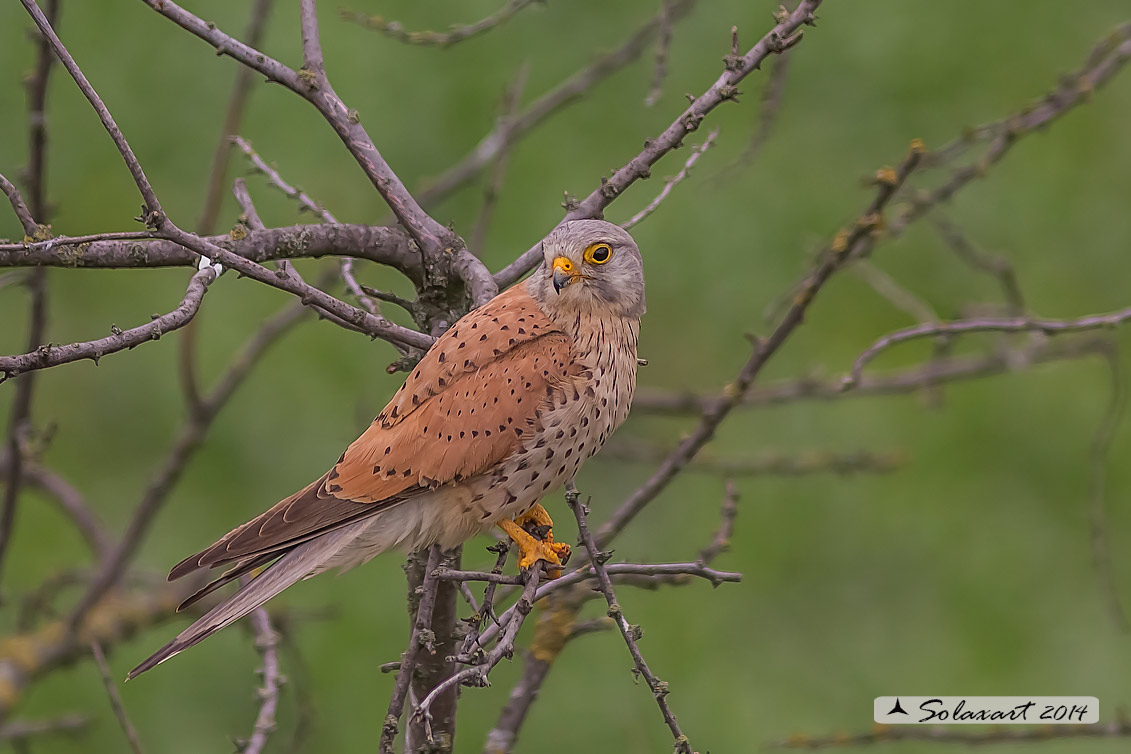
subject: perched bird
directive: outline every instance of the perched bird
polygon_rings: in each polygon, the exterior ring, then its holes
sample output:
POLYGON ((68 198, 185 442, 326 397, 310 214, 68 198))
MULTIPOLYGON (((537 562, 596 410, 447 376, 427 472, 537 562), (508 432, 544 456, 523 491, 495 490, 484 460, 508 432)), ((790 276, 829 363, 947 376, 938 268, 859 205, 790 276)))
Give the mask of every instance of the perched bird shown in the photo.
POLYGON ((571 479, 586 459, 596 453, 628 414, 636 383, 638 332, 646 302, 642 258, 631 236, 618 226, 594 219, 563 223, 543 240, 543 264, 528 278, 461 318, 433 344, 395 395, 368 428, 321 478, 172 568, 170 581, 202 568, 231 566, 230 570, 185 601, 182 608, 240 576, 267 567, 130 672, 131 679, 238 620, 297 581, 334 568, 348 569, 390 549, 410 550, 436 543, 449 549, 497 524, 519 545, 521 569, 543 559, 551 575, 558 573, 570 547, 553 541, 551 519, 537 501, 571 479))

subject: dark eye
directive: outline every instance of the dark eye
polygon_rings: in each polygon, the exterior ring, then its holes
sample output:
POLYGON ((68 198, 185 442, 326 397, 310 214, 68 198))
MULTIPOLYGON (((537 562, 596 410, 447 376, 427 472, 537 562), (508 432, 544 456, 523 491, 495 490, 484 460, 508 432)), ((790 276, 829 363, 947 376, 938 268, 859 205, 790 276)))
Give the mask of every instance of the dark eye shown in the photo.
POLYGON ((602 243, 591 245, 585 252, 585 260, 594 264, 604 264, 612 257, 612 249, 608 244, 602 243))

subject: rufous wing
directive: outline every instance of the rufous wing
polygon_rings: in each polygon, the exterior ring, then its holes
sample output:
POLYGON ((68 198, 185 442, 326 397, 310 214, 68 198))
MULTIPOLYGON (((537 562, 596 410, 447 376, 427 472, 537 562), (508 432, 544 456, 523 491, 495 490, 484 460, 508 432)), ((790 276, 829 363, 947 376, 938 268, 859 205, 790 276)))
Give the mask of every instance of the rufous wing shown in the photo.
POLYGON ((172 569, 170 580, 197 569, 247 561, 283 551, 320 534, 398 504, 410 504, 414 496, 443 484, 456 483, 486 472, 508 456, 535 427, 541 408, 571 372, 571 338, 556 328, 529 295, 521 283, 462 318, 435 342, 382 412, 324 476, 172 569))

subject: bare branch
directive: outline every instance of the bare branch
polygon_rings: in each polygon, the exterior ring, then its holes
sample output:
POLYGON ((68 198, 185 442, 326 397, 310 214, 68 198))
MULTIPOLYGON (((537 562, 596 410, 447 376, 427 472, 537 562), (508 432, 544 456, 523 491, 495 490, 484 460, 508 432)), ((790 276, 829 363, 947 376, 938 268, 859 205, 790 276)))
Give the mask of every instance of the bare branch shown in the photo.
POLYGON ((430 708, 440 696, 460 685, 487 686, 490 671, 505 657, 509 658, 513 655, 514 645, 519 630, 532 609, 535 592, 542 574, 543 562, 539 561, 529 570, 524 572, 525 583, 523 591, 514 607, 509 612, 509 618, 504 622, 500 637, 494 648, 483 657, 481 663, 463 669, 450 676, 434 688, 418 705, 416 715, 427 723, 430 715, 430 708))
POLYGON ((90 653, 89 641, 96 641, 103 647, 109 647, 132 636, 142 629, 158 624, 174 615, 178 604, 202 585, 201 578, 191 579, 136 592, 118 592, 105 597, 92 607, 78 630, 69 630, 64 619, 47 623, 30 632, 8 636, 0 645, 0 682, 6 693, 0 697, 0 722, 14 709, 24 691, 32 682, 54 670, 87 658, 90 653))
MULTIPOLYGON (((73 523, 90 547, 97 561, 101 561, 113 551, 113 544, 110 536, 100 518, 86 503, 81 493, 64 478, 52 471, 37 464, 31 459, 23 459, 22 473, 25 483, 29 486, 39 489, 50 497, 73 523)), ((0 458, 0 477, 7 476, 10 472, 10 462, 6 456, 0 458)))
POLYGON ((110 671, 101 647, 97 640, 90 642, 90 650, 97 666, 112 709, 126 737, 131 750, 135 754, 143 754, 137 732, 129 718, 116 685, 111 676, 110 671))
POLYGON ((516 142, 511 136, 510 132, 513 127, 515 113, 525 88, 529 67, 525 62, 520 67, 514 79, 504 93, 499 122, 502 133, 502 146, 494 159, 490 174, 484 188, 481 209, 473 229, 469 249, 478 256, 483 252, 487 233, 504 180, 511 150, 516 142))
POLYGON ((321 221, 330 225, 339 225, 338 220, 328 211, 316 202, 307 194, 286 181, 275 168, 270 165, 257 153, 249 142, 241 136, 235 135, 230 139, 245 155, 255 171, 264 175, 267 179, 268 183, 299 204, 300 211, 307 211, 317 216, 321 221))
POLYGON ((733 481, 727 481, 723 502, 721 508, 720 525, 711 542, 700 551, 698 562, 705 564, 712 562, 719 554, 729 549, 729 545, 738 511, 739 492, 733 481))
POLYGON ((637 673, 643 678, 654 697, 675 742, 675 751, 681 754, 692 754, 692 748, 687 737, 683 733, 667 700, 669 685, 655 676, 647 664, 636 641, 642 636, 640 627, 629 624, 617 600, 614 588, 604 563, 608 556, 600 552, 587 523, 587 505, 580 503, 578 491, 572 487, 572 481, 566 494, 566 499, 577 520, 580 538, 585 547, 598 581, 598 585, 608 604, 608 614, 617 625, 633 659, 637 673))
MULTIPOLYGON (((851 391, 843 391, 843 379, 826 379, 811 377, 783 381, 763 387, 753 387, 746 395, 741 406, 747 408, 778 406, 806 400, 830 401, 856 397, 872 397, 904 394, 951 382, 965 381, 1020 371, 1038 365, 1106 353, 1109 347, 1105 339, 1066 339, 1062 342, 1045 340, 1015 348, 1001 348, 986 354, 968 357, 948 357, 878 375, 864 375, 851 391)), ((633 411, 675 416, 701 413, 718 400, 720 396, 641 389, 634 399, 633 411)))
POLYGON ((1111 545, 1107 512, 1107 483, 1112 444, 1125 417, 1128 397, 1126 379, 1118 350, 1113 349, 1105 355, 1110 377, 1110 395, 1108 405, 1094 434, 1089 461, 1090 470, 1089 477, 1090 496, 1089 513, 1090 536, 1093 562, 1111 619, 1116 629, 1126 634, 1131 632, 1131 626, 1116 578, 1111 557, 1111 545))
POLYGON ((653 213, 672 191, 677 184, 686 178, 690 170, 702 155, 712 144, 719 133, 719 129, 717 128, 711 132, 703 143, 694 149, 681 170, 674 176, 666 180, 664 186, 654 199, 642 210, 621 225, 625 230, 630 229, 653 213))
POLYGON ((784 52, 772 61, 767 81, 762 91, 757 126, 747 147, 731 164, 721 170, 716 178, 720 178, 751 165, 758 157, 774 130, 782 104, 792 57, 789 52, 784 52))
POLYGON ((251 613, 250 620, 255 638, 255 646, 262 658, 263 665, 262 669, 263 687, 257 690, 260 701, 260 707, 255 720, 252 736, 241 750, 245 754, 261 754, 269 736, 276 726, 275 716, 282 680, 279 670, 277 646, 278 638, 271 626, 270 619, 265 608, 260 607, 251 613))
POLYGON ((43 345, 33 351, 21 355, 0 357, 0 371, 5 379, 28 372, 86 359, 90 359, 96 363, 105 355, 133 348, 147 341, 159 339, 162 335, 180 328, 189 322, 199 310, 204 294, 217 275, 211 268, 205 268, 192 276, 184 298, 174 310, 158 317, 146 324, 125 331, 120 330, 109 336, 96 340, 65 345, 43 345))
MULTIPOLYGON (((532 103, 516 117, 506 130, 499 124, 481 140, 471 152, 441 175, 424 186, 418 194, 422 206, 429 207, 471 181, 487 166, 493 163, 500 152, 554 114, 583 97, 585 93, 612 74, 637 59, 643 52, 660 27, 661 17, 657 16, 636 30, 620 48, 599 58, 560 83, 532 103)), ((672 9, 672 18, 677 21, 689 12, 698 0, 677 0, 672 9)))
MULTIPOLYGON (((669 152, 680 146, 687 135, 698 128, 705 117, 719 105, 738 96, 737 86, 752 70, 757 70, 769 55, 782 53, 801 40, 801 26, 813 23, 814 15, 822 0, 802 0, 797 9, 782 20, 743 56, 728 57, 726 70, 711 87, 693 101, 691 105, 656 138, 647 141, 644 149, 608 178, 602 180, 601 185, 567 213, 563 221, 600 217, 606 207, 636 181, 649 177, 651 167, 669 152)), ((494 276, 501 288, 510 285, 535 266, 541 260, 541 247, 539 242, 494 276)))
MULTIPOLYGON (((878 453, 866 451, 844 452, 822 451, 808 451, 794 455, 773 452, 749 458, 722 458, 699 455, 685 466, 686 470, 732 477, 777 476, 806 476, 825 473, 844 475, 859 473, 887 474, 907 463, 904 454, 898 452, 878 453)), ((598 459, 650 463, 661 462, 670 451, 662 446, 615 440, 604 447, 598 459)))
POLYGON ((978 248, 961 230, 955 223, 936 211, 932 218, 934 227, 946 244, 960 259, 973 268, 987 273, 996 278, 1002 290, 1009 315, 1021 316, 1026 310, 1025 300, 1012 265, 1006 258, 990 254, 978 248))
POLYGON ((894 279, 889 274, 866 259, 859 259, 848 269, 862 280, 878 294, 900 311, 906 314, 915 322, 937 322, 940 318, 928 303, 894 279))
POLYGON ((301 304, 295 303, 285 307, 262 325, 233 359, 210 393, 203 398, 196 411, 190 413, 160 467, 151 479, 134 511, 133 516, 121 541, 112 556, 102 563, 98 573, 70 615, 68 625, 77 626, 84 616, 119 579, 148 531, 154 517, 163 505, 188 462, 202 443, 214 419, 268 348, 300 321, 306 312, 301 304))
POLYGON ((410 32, 404 30, 400 22, 387 20, 381 16, 364 14, 341 8, 340 14, 343 19, 357 24, 367 29, 377 31, 389 37, 410 45, 449 47, 460 42, 482 34, 506 22, 524 8, 534 3, 536 0, 509 0, 507 4, 494 13, 478 21, 465 25, 453 25, 447 32, 423 31, 410 32))
POLYGON ((849 374, 843 380, 844 389, 851 389, 860 381, 864 367, 882 352, 895 345, 922 338, 943 335, 956 335, 981 332, 1036 332, 1049 335, 1113 328, 1131 320, 1131 307, 1118 311, 1068 320, 1025 317, 958 320, 927 323, 890 333, 877 340, 856 359, 849 374))
MULTIPOLYGON (((882 223, 882 213, 898 188, 918 165, 924 147, 916 139, 898 170, 893 170, 890 181, 881 183, 874 198, 851 228, 840 231, 822 254, 816 267, 801 283, 789 309, 768 338, 757 340, 752 354, 735 379, 718 399, 704 410, 698 425, 663 462, 647 481, 627 498, 596 534, 600 546, 606 545, 645 507, 655 498, 714 435, 716 429, 737 405, 741 403, 744 395, 767 362, 801 323, 813 299, 832 275, 839 270, 847 259, 873 245, 876 231, 882 223)), ((799 10, 807 6, 803 1, 799 10)))
POLYGON ((651 87, 644 103, 646 107, 652 107, 657 103, 662 95, 663 83, 667 75, 667 63, 674 31, 673 6, 673 0, 663 0, 661 5, 659 38, 656 52, 655 65, 651 87))
POLYGON ((379 753, 384 754, 391 754, 420 650, 430 640, 426 638, 426 632, 430 632, 438 585, 435 573, 440 563, 442 552, 438 544, 429 548, 419 602, 417 606, 407 649, 402 656, 379 743, 379 753))
MULTIPOLYGON (((339 301, 319 290, 289 278, 283 278, 200 237, 181 230, 164 212, 136 157, 103 102, 60 41, 34 0, 21 0, 55 53, 93 107, 126 163, 145 202, 143 219, 147 226, 156 228, 164 237, 190 249, 214 263, 222 264, 258 281, 297 295, 306 305, 319 307, 377 337, 416 347, 428 348, 431 338, 339 301)), ((162 14, 189 18, 187 29, 199 34, 198 24, 211 35, 219 34, 234 44, 239 44, 216 29, 181 9, 169 0, 148 0, 159 5, 162 14)), ((375 176, 387 179, 384 185, 391 196, 403 188, 384 163, 373 148, 370 165, 376 171, 375 176)), ((272 71, 281 64, 257 53, 251 57, 255 70, 272 71)), ((419 224, 406 224, 410 231, 422 232, 419 224)), ((252 50, 240 44, 241 53, 253 54, 252 50)), ((391 206, 405 208, 394 199, 389 199, 391 206)), ((404 224, 408 219, 397 214, 404 224)))
POLYGON ((31 239, 35 239, 41 233, 38 224, 32 216, 17 187, 0 173, 0 189, 7 197, 17 218, 24 230, 26 236, 31 239))
MULTIPOLYGON (((201 235, 210 235, 214 230, 221 205, 231 153, 231 140, 239 131, 254 79, 252 69, 241 66, 237 71, 221 131, 220 139, 215 151, 205 199, 200 220, 196 228, 201 235)), ((255 0, 252 6, 245 37, 251 47, 259 47, 275 0, 255 0)))
MULTIPOLYGON (((499 582, 495 581, 491 578, 487 578, 487 586, 484 591, 481 610, 473 617, 471 628, 464 640, 460 654, 462 656, 471 656, 481 645, 480 636, 488 620, 495 620, 494 603, 496 587, 499 582)), ((497 553, 496 562, 490 574, 493 578, 500 576, 509 554, 509 542, 500 542, 486 548, 497 553)), ((442 577, 437 573, 437 579, 442 577)))
POLYGON ((0 726, 0 742, 6 742, 16 746, 31 739, 47 735, 56 734, 76 735, 86 729, 91 722, 85 717, 72 715, 51 720, 37 721, 17 721, 0 726))
POLYGON ((891 223, 891 233, 898 234, 909 224, 951 198, 972 180, 985 176, 993 165, 1000 161, 1022 137, 1044 129, 1077 106, 1089 101, 1093 93, 1103 87, 1131 58, 1131 22, 1117 28, 1095 47, 1082 68, 1076 73, 1063 79, 1057 89, 1048 95, 1039 103, 996 123, 970 130, 967 135, 924 158, 927 166, 940 164, 974 134, 992 139, 982 156, 972 163, 954 171, 946 183, 930 191, 916 193, 891 223))
MULTIPOLYGON (((303 0, 302 9, 304 58, 312 67, 297 72, 222 32, 215 24, 207 23, 169 0, 142 0, 150 7, 216 48, 218 53, 227 55, 294 91, 312 104, 330 125, 401 223, 418 244, 426 260, 435 262, 447 254, 452 254, 451 267, 467 285, 476 304, 484 303, 497 293, 498 288, 482 264, 467 251, 461 239, 426 213, 381 155, 363 126, 357 111, 347 107, 334 91, 323 69, 314 0, 303 0)), ((179 240, 173 227, 162 227, 167 236, 179 240)), ((421 346, 401 338, 394 338, 407 345, 421 346)), ((216 260, 245 272, 236 265, 230 265, 221 258, 216 260)), ((370 314, 369 318, 382 319, 370 314)))
MULTIPOLYGON (((423 272, 419 258, 406 235, 397 229, 379 226, 343 224, 339 225, 301 225, 248 231, 241 238, 233 238, 231 234, 206 237, 202 239, 253 262, 265 262, 270 260, 352 255, 394 267, 416 282, 422 280, 423 272)), ((139 233, 112 233, 74 237, 60 237, 28 244, 0 244, 0 267, 49 266, 72 268, 152 268, 172 266, 195 266, 200 255, 184 246, 143 231, 139 233)))

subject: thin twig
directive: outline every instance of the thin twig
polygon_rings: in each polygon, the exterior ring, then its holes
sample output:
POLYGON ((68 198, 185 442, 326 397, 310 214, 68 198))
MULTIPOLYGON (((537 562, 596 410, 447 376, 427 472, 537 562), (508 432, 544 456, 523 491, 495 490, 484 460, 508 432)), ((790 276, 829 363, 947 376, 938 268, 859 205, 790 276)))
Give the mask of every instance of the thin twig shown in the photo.
MULTIPOLYGON (((464 640, 461 650, 460 655, 469 656, 473 654, 480 645, 480 636, 487 622, 495 619, 494 606, 496 587, 499 582, 487 577, 487 583, 481 603, 482 607, 473 617, 470 630, 464 640)), ((490 573, 490 577, 500 577, 509 554, 510 542, 501 542, 486 548, 497 553, 496 562, 490 573)), ((437 578, 441 577, 438 573, 437 578)))
POLYGON ((126 737, 133 754, 143 754, 137 732, 129 718, 116 685, 113 680, 102 649, 98 641, 94 640, 90 642, 90 649, 99 672, 112 709, 118 722, 126 737))
POLYGON ((663 0, 661 5, 659 38, 656 51, 654 72, 650 90, 644 102, 646 107, 652 107, 659 101, 663 92, 663 83, 667 75, 667 64, 674 31, 673 0, 663 0))
MULTIPOLYGON (((850 475, 860 473, 886 474, 906 464, 906 455, 900 452, 878 453, 867 451, 844 452, 824 451, 807 451, 793 455, 773 452, 749 458, 724 458, 699 455, 685 466, 686 470, 720 475, 726 477, 786 476, 806 476, 818 474, 850 475)), ((603 448, 597 459, 650 463, 662 461, 671 450, 662 446, 643 443, 633 443, 623 440, 611 442, 603 448)))
POLYGON ((709 544, 700 551, 698 562, 705 564, 712 562, 717 556, 728 549, 738 511, 739 492, 733 481, 727 481, 721 509, 719 528, 709 544))
MULTIPOLYGON (((97 563, 103 560, 113 551, 113 543, 110 535, 96 512, 90 508, 79 491, 65 479, 55 472, 40 465, 31 459, 24 459, 22 471, 25 484, 40 490, 57 503, 62 512, 70 519, 90 547, 97 563)), ((0 478, 8 475, 11 461, 5 456, 0 458, 0 478)))
POLYGON ((467 25, 452 25, 447 32, 423 31, 407 32, 399 22, 388 20, 381 16, 365 14, 344 9, 340 10, 340 14, 343 19, 357 24, 367 29, 377 31, 389 37, 411 45, 448 47, 463 41, 480 35, 506 22, 524 8, 534 3, 536 0, 509 0, 507 4, 491 15, 467 25))
POLYGON ((1025 300, 1012 265, 1006 258, 990 254, 978 248, 962 231, 956 223, 937 212, 932 215, 932 224, 949 249, 964 262, 975 269, 988 273, 996 279, 1002 290, 1008 313, 1014 316, 1021 316, 1026 310, 1025 300))
MULTIPOLYGON (((237 71, 227 108, 219 141, 214 152, 209 180, 200 220, 197 226, 198 234, 209 235, 213 233, 219 213, 226 183, 226 176, 231 154, 232 138, 239 133, 244 114, 255 78, 251 68, 241 67, 237 71)), ((275 0, 254 0, 245 34, 249 46, 256 48, 261 44, 275 0)))
POLYGON ((532 608, 535 594, 543 569, 543 562, 538 560, 532 568, 524 572, 525 583, 522 594, 510 612, 510 617, 504 624, 499 640, 493 648, 482 657, 480 663, 461 669, 433 688, 417 707, 416 715, 427 722, 429 718, 431 705, 443 694, 460 685, 487 686, 489 673, 502 659, 512 657, 518 632, 532 608))
MULTIPOLYGON (((639 58, 660 28, 662 16, 656 16, 634 31, 618 49, 599 57, 549 90, 518 114, 505 132, 499 123, 470 152, 442 174, 429 182, 417 192, 422 206, 430 207, 471 181, 487 166, 492 164, 501 150, 510 147, 509 142, 516 142, 551 116, 581 99, 587 92, 612 74, 639 58)), ((698 0, 678 0, 671 9, 673 19, 677 21, 687 15, 698 0)))
POLYGON ((75 715, 71 715, 53 719, 38 721, 16 721, 0 726, 0 742, 6 742, 14 746, 31 739, 54 734, 74 735, 83 731, 89 726, 90 722, 88 718, 75 715))
POLYGON ((856 358, 849 374, 843 380, 843 389, 851 389, 858 383, 867 364, 888 348, 917 339, 942 335, 957 335, 984 332, 1035 332, 1050 335, 1114 328, 1131 320, 1131 307, 1108 313, 1072 319, 1047 319, 1031 317, 997 318, 979 318, 928 323, 890 333, 878 339, 856 358))
POLYGON ((787 52, 776 57, 769 65, 771 66, 766 83, 762 91, 757 126, 746 148, 732 163, 720 170, 716 178, 722 178, 753 164, 772 135, 778 119, 784 97, 792 55, 787 52))
POLYGON ((104 648, 119 643, 174 616, 178 604, 204 584, 200 576, 170 584, 159 583, 137 591, 117 591, 105 597, 92 608, 78 630, 68 630, 65 618, 38 626, 32 631, 6 636, 0 644, 0 676, 6 693, 0 697, 0 723, 18 705, 25 690, 35 681, 56 670, 86 659, 90 654, 89 642, 94 640, 104 648))
POLYGON ((915 193, 890 224, 892 234, 898 234, 909 224, 950 199, 961 189, 975 179, 985 176, 993 165, 1000 161, 1022 137, 1041 131, 1077 106, 1086 102, 1131 60, 1131 23, 1125 23, 1109 34, 1094 47, 1083 67, 1075 74, 1063 78, 1057 89, 1035 104, 996 123, 970 130, 968 134, 924 158, 926 166, 942 164, 954 151, 955 146, 969 144, 970 134, 979 134, 990 139, 989 145, 979 158, 955 171, 941 186, 929 191, 915 193))
MULTIPOLYGON (((837 233, 822 254, 816 266, 797 288, 792 304, 770 336, 764 339, 757 339, 752 354, 735 379, 713 403, 704 409, 698 425, 665 459, 645 483, 624 500, 611 517, 597 532, 597 542, 604 547, 647 506, 696 455, 714 435, 718 427, 736 406, 741 404, 743 397, 765 365, 802 322, 811 303, 828 280, 839 270, 850 256, 874 245, 876 232, 882 224, 882 213, 898 188, 915 169, 924 150, 921 143, 915 140, 899 169, 891 171, 891 180, 879 184, 876 195, 853 225, 837 233)), ((799 10, 807 6, 803 1, 799 10)))
MULTIPOLYGON (((166 214, 134 153, 102 100, 53 30, 34 0, 21 0, 43 35, 96 112, 127 166, 145 203, 141 219, 147 226, 157 229, 162 236, 190 249, 210 261, 233 269, 255 280, 289 292, 300 297, 304 304, 321 308, 377 337, 415 347, 427 348, 433 340, 429 337, 342 302, 317 289, 289 278, 281 278, 270 271, 200 237, 183 231, 166 214)), ((353 143, 355 154, 370 169, 366 172, 377 184, 402 223, 422 243, 440 242, 440 237, 449 240, 450 233, 422 212, 374 149, 365 150, 363 144, 353 143), (355 150, 363 148, 365 155, 363 160, 355 150)), ((309 88, 294 71, 224 35, 212 24, 208 24, 186 12, 170 0, 145 0, 164 14, 184 21, 185 28, 207 39, 218 34, 232 45, 226 52, 267 75, 277 75, 298 93, 308 92, 309 88)), ((349 137, 369 141, 364 131, 342 126, 346 116, 343 112, 333 123, 347 129, 343 139, 350 145, 349 137)), ((328 97, 341 104, 331 92, 318 95, 320 104, 327 108, 332 106, 328 97)), ((474 270, 460 268, 466 280, 474 277, 474 270)), ((328 82, 322 81, 324 88, 329 89, 328 82)))
POLYGON ((516 112, 525 88, 529 67, 525 61, 520 67, 514 79, 504 93, 499 121, 502 137, 503 145, 495 156, 491 170, 484 188, 481 208, 475 223, 468 248, 479 257, 483 254, 488 229, 493 218, 495 206, 502 189, 511 151, 516 142, 510 135, 516 112))
POLYGON ((114 327, 115 332, 109 336, 95 340, 64 345, 43 345, 23 354, 11 356, 0 356, 0 382, 20 374, 86 359, 92 360, 97 364, 103 356, 138 346, 145 342, 159 339, 165 334, 181 328, 195 316, 200 307, 205 293, 217 274, 211 267, 206 267, 195 274, 190 280, 185 296, 176 308, 169 312, 153 319, 149 323, 123 331, 114 327))
POLYGON ((435 574, 441 559, 442 551, 438 544, 428 549, 427 563, 422 588, 411 631, 408 646, 402 657, 382 729, 379 745, 380 754, 391 754, 420 650, 426 643, 426 632, 430 632, 438 585, 438 581, 435 574))
MULTIPOLYGON (((254 78, 251 69, 241 67, 237 72, 225 115, 219 142, 213 154, 212 165, 197 231, 201 235, 213 234, 221 207, 226 176, 231 156, 231 137, 239 131, 254 78)), ((199 410, 200 393, 197 375, 197 329, 194 323, 189 323, 179 340, 179 372, 186 402, 190 410, 199 410)), ((254 47, 260 45, 274 0, 254 0, 246 33, 249 44, 254 47)))
POLYGON ((277 189, 289 198, 298 203, 300 211, 310 212, 316 216, 323 222, 330 225, 339 225, 338 220, 327 210, 314 200, 305 192, 291 184, 282 177, 278 170, 270 165, 260 156, 249 142, 241 136, 235 135, 231 137, 231 142, 243 152, 255 171, 265 176, 271 186, 277 189))
MULTIPOLYGON (((741 407, 752 408, 786 405, 805 400, 826 401, 907 394, 938 385, 1018 372, 1034 366, 1106 353, 1109 346, 1105 339, 1067 339, 1054 341, 1047 339, 1017 347, 998 348, 982 355, 946 357, 877 375, 864 375, 852 391, 844 392, 841 378, 828 379, 816 376, 785 380, 762 387, 753 387, 744 398, 741 407)), ((672 416, 700 414, 720 398, 716 394, 679 393, 652 389, 640 389, 634 399, 633 411, 672 416)))
POLYGON ((931 323, 939 321, 939 316, 927 302, 897 281, 890 275, 867 259, 855 260, 849 270, 897 309, 911 317, 913 321, 921 323, 931 323))
POLYGON ((7 197, 11 206, 25 233, 28 238, 35 239, 39 232, 39 226, 33 217, 17 187, 2 174, 0 174, 0 189, 7 197))
POLYGON ((578 490, 567 488, 566 499, 576 518, 581 541, 584 545, 597 578, 598 586, 608 604, 608 614, 615 622, 632 656, 637 673, 643 678, 654 697, 666 724, 675 742, 675 751, 681 754, 691 754, 692 748, 687 737, 682 731, 667 700, 669 685, 655 676, 647 664, 636 641, 641 637, 640 627, 629 624, 617 600, 613 585, 604 564, 607 556, 600 552, 587 523, 587 505, 580 502, 578 490))
POLYGON ((652 214, 673 190, 676 185, 686 178, 690 170, 702 155, 712 144, 720 132, 717 127, 708 136, 704 142, 693 150, 681 170, 674 176, 666 180, 664 186, 654 199, 643 209, 621 225, 625 230, 630 229, 652 214))
POLYGON ((279 671, 278 654, 278 638, 271 625, 269 616, 265 608, 259 607, 250 614, 250 621, 255 639, 255 646, 262 659, 262 671, 263 686, 256 691, 260 702, 260 707, 255 720, 252 736, 242 750, 243 754, 261 754, 270 734, 276 727, 276 713, 282 679, 279 671))
MULTIPOLYGON (((601 185, 569 210, 562 221, 599 217, 610 203, 636 182, 649 177, 652 166, 667 154, 682 144, 687 135, 699 128, 706 116, 721 104, 738 96, 738 84, 751 72, 758 69, 769 55, 783 53, 802 39, 802 25, 812 25, 821 0, 802 0, 797 9, 786 16, 743 56, 727 56, 725 70, 711 87, 698 97, 656 138, 647 140, 644 149, 611 175, 601 181, 601 185)), ((502 287, 512 284, 542 260, 540 241, 495 275, 496 282, 502 287)))
POLYGON ((301 304, 294 303, 284 307, 264 324, 250 337, 212 389, 202 400, 198 411, 189 414, 161 465, 151 479, 137 505, 124 535, 113 555, 102 563, 98 573, 68 619, 69 626, 76 626, 83 617, 119 579, 148 531, 153 519, 165 502, 188 462, 201 445, 213 421, 265 352, 302 319, 307 312, 301 304))
POLYGON ((1090 540, 1094 566, 1110 617, 1116 629, 1126 634, 1131 632, 1131 626, 1112 563, 1107 506, 1108 469, 1112 445, 1126 415, 1128 391, 1119 351, 1113 349, 1107 355, 1106 360, 1110 377, 1110 395, 1108 405, 1093 437, 1089 463, 1090 502, 1089 507, 1090 540))

